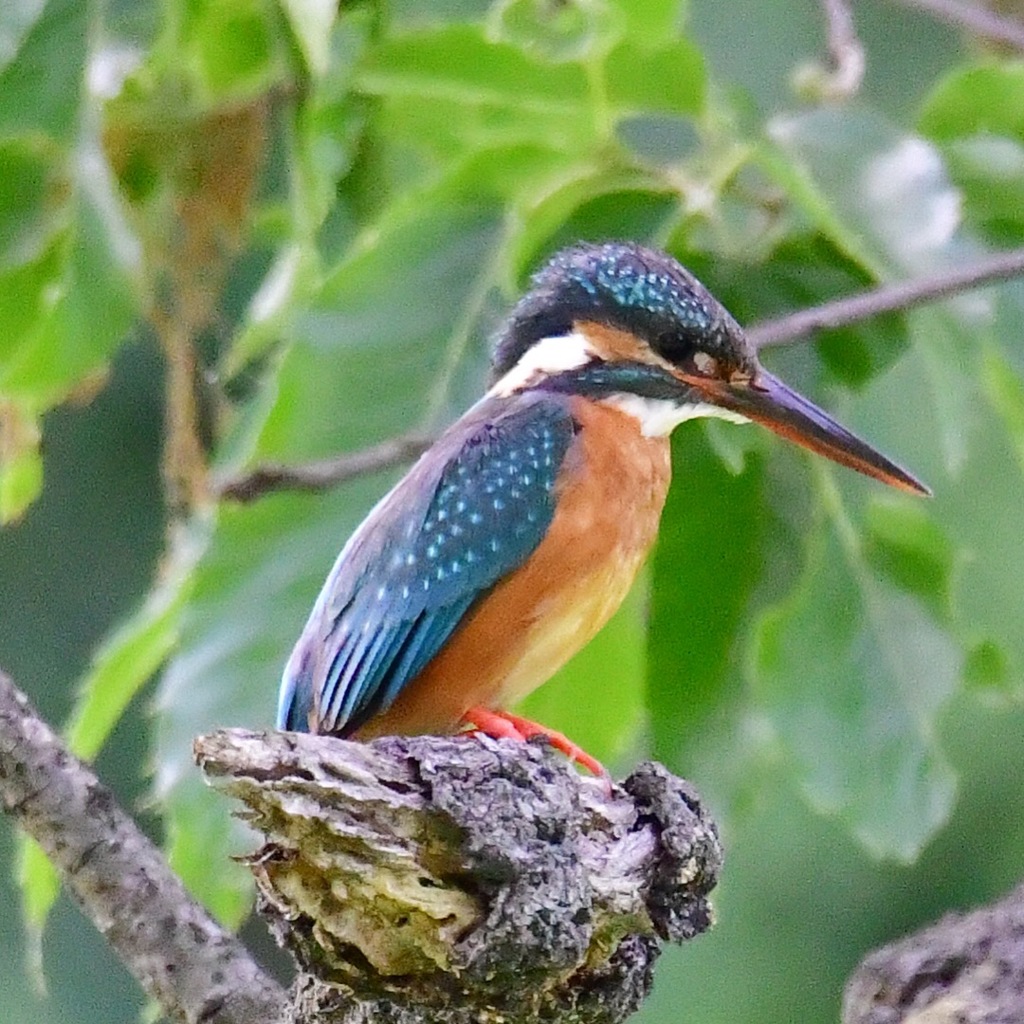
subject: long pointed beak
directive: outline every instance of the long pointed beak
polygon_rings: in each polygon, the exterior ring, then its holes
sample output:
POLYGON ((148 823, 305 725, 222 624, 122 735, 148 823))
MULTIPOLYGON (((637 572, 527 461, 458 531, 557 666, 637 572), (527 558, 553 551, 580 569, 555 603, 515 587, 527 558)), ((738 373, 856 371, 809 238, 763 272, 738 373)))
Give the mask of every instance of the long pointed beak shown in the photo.
POLYGON ((830 459, 897 488, 914 494, 930 496, 932 491, 908 472, 842 426, 821 409, 766 371, 761 368, 751 383, 742 385, 717 382, 688 380, 716 403, 763 425, 777 434, 830 459))

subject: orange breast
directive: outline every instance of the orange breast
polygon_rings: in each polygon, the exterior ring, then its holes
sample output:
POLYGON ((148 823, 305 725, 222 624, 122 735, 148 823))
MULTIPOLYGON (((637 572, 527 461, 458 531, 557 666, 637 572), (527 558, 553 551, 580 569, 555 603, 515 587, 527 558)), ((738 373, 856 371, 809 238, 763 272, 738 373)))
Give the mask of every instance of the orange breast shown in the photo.
POLYGON ((445 733, 456 730, 465 711, 476 705, 500 709, 515 703, 549 678, 599 630, 623 601, 655 538, 670 478, 670 455, 667 437, 644 437, 635 418, 607 406, 576 399, 572 411, 581 427, 559 478, 557 511, 545 538, 524 565, 501 581, 475 606, 443 649, 403 692, 388 711, 367 723, 356 734, 359 739, 388 734, 445 733))

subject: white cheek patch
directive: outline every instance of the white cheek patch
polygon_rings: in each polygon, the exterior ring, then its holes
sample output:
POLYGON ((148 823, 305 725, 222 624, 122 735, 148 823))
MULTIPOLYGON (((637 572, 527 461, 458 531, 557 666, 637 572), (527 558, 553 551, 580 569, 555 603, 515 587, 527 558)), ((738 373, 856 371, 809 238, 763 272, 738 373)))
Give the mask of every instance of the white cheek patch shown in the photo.
POLYGON ((565 335, 547 337, 536 342, 525 352, 516 365, 493 385, 489 392, 491 396, 507 396, 534 382, 540 377, 548 376, 579 368, 592 360, 596 354, 589 341, 582 333, 572 332, 565 335))
POLYGON ((679 404, 664 399, 655 399, 628 394, 617 394, 605 400, 606 403, 633 417, 640 423, 641 431, 644 436, 665 436, 671 433, 675 427, 687 420, 702 417, 713 417, 740 424, 749 423, 749 419, 741 414, 710 403, 698 402, 679 404))

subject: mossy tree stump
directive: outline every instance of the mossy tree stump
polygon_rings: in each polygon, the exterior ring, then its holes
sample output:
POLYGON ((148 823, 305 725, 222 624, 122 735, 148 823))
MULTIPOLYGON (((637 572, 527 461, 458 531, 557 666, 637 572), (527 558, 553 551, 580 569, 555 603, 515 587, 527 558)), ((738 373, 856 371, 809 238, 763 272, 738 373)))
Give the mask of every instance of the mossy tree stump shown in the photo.
POLYGON ((195 753, 210 782, 246 805, 240 815, 265 836, 264 846, 248 859, 259 889, 261 913, 300 967, 295 987, 295 1020, 319 1024, 362 1021, 502 1022, 553 1021, 605 1024, 621 1021, 636 1009, 650 989, 652 966, 663 941, 687 941, 711 925, 709 898, 722 861, 717 833, 693 788, 654 763, 643 764, 618 786, 580 775, 542 743, 525 744, 474 737, 385 738, 367 745, 307 735, 226 730, 198 739, 195 753))

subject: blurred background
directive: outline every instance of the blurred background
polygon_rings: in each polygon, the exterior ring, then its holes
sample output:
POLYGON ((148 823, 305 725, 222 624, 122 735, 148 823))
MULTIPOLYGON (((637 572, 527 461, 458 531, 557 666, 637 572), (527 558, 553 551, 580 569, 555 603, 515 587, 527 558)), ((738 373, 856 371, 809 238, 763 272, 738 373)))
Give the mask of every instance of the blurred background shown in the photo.
MULTIPOLYGON (((9 0, 0 13, 0 514, 0 661, 50 722, 62 726, 222 919, 247 921, 246 880, 226 856, 247 846, 190 766, 189 737, 213 725, 271 725, 280 670, 336 550, 395 472, 366 477, 322 496, 275 495, 247 507, 215 500, 216 483, 263 459, 319 457, 453 418, 483 387, 489 334, 537 262, 567 240, 629 236, 662 245, 686 261, 745 323, 869 287, 962 265, 1024 240, 1024 75, 1019 54, 893 0, 859 0, 853 12, 867 70, 856 96, 830 93, 824 15, 812 0, 413 2, 324 4, 251 0, 9 0), (213 471, 166 461, 165 413, 175 361, 197 380, 194 432, 213 471)), ((1024 489, 1024 304, 1018 282, 909 314, 893 314, 768 354, 766 363, 930 483, 937 495, 924 509, 841 472, 821 471, 753 431, 688 423, 675 440, 676 481, 656 555, 643 583, 596 645, 533 699, 529 710, 619 768, 651 754, 690 777, 719 813, 727 853, 713 933, 663 956, 643 1022, 836 1022, 844 980, 865 952, 944 913, 997 897, 1024 876, 1024 594, 1019 527, 1024 489)), ((64 894, 45 923, 46 868, 18 855, 15 829, 0 821, 0 1007, 3 1020, 92 1024, 137 1020, 145 1002, 135 984, 64 894), (27 864, 39 943, 26 936, 15 864, 27 864), (26 964, 41 950, 46 992, 26 964)), ((287 970, 255 921, 244 934, 278 970, 287 970)))

